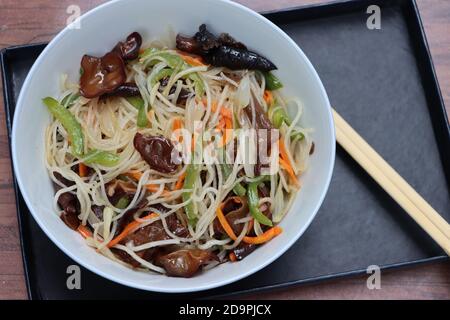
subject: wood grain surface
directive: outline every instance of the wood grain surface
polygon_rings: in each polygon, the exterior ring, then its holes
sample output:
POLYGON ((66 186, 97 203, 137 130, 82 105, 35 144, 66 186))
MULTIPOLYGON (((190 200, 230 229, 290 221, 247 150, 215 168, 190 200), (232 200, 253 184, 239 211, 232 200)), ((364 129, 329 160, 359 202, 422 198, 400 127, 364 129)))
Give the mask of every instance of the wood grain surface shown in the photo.
MULTIPOLYGON (((381 290, 368 290, 366 284, 366 277, 356 277, 329 281, 317 284, 306 285, 279 291, 244 296, 241 298, 263 299, 450 299, 450 262, 441 262, 382 273, 381 290)), ((0 0, 0 49, 14 45, 48 41, 58 33, 65 25, 68 17, 67 8, 71 5, 78 5, 83 13, 103 2, 102 0, 34 0, 30 1, 0 0)), ((23 273, 14 197, 3 101, 1 96, 0 105, 0 299, 26 299, 27 297, 23 273)), ((417 0, 440 84, 447 108, 448 113, 450 109, 450 0, 417 0)), ((237 1, 257 11, 263 11, 323 2, 322 0, 240 0, 237 1)))

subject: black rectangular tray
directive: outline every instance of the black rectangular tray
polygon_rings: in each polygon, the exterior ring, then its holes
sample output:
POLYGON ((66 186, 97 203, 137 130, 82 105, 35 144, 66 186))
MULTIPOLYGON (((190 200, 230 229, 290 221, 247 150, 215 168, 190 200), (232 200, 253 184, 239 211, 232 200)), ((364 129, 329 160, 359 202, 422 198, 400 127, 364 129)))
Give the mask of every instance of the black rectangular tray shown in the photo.
MULTIPOLYGON (((449 175, 450 163, 450 132, 447 117, 415 1, 410 0, 388 1, 363 1, 359 0, 303 7, 264 14, 283 29, 303 48, 317 70, 329 95, 332 104, 351 124, 446 219, 450 219, 449 175), (381 6, 381 30, 369 30, 366 26, 367 8, 371 3, 381 6)), ((100 277, 82 268, 82 290, 70 290, 66 288, 67 266, 75 264, 50 241, 33 220, 16 185, 16 197, 26 279, 30 299, 146 298, 204 298, 221 297, 364 273, 369 265, 378 265, 384 269, 446 259, 441 249, 409 217, 342 149, 338 147, 334 176, 327 196, 316 218, 306 232, 288 252, 263 270, 234 284, 208 291, 183 295, 172 295, 141 291, 122 286, 100 277)), ((15 105, 22 84, 31 66, 46 44, 38 44, 5 49, 1 54, 7 126, 10 134, 15 105)))

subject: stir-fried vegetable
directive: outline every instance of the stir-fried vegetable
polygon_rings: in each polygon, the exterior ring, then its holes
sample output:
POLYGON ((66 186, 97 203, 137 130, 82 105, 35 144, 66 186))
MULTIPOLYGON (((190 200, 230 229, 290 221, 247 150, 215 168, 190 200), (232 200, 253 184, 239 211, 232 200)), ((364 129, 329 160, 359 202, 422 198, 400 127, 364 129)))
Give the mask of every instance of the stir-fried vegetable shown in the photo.
POLYGON ((79 175, 80 177, 84 177, 87 176, 88 168, 85 164, 81 163, 79 163, 79 175))
MULTIPOLYGON (((274 226, 266 231, 262 234, 258 236, 253 237, 245 236, 242 241, 249 244, 261 244, 269 241, 276 236, 282 233, 282 228, 278 226, 274 226)), ((235 240, 238 238, 229 224, 222 211, 222 206, 219 206, 216 211, 216 214, 220 224, 230 238, 230 239, 235 240)))
POLYGON ((273 226, 273 225, 272 221, 261 212, 259 208, 259 204, 258 187, 259 183, 260 182, 257 181, 249 183, 247 192, 247 196, 250 212, 254 219, 260 223, 269 226, 273 226))
POLYGON ((158 44, 141 51, 142 36, 136 31, 105 53, 97 57, 86 55, 82 57, 78 90, 64 90, 57 100, 49 97, 42 100, 54 117, 46 132, 46 158, 49 171, 57 181, 55 200, 62 212, 61 218, 66 225, 79 233, 102 254, 115 257, 131 267, 156 271, 170 276, 191 277, 205 265, 209 268, 228 259, 239 262, 259 246, 280 234, 283 230, 275 225, 289 209, 295 192, 299 189, 299 178, 295 175, 301 172, 308 151, 300 140, 307 137, 300 124, 301 109, 290 119, 291 103, 299 101, 295 98, 288 104, 277 90, 284 86, 273 72, 277 67, 268 59, 226 33, 214 35, 203 24, 195 35, 188 37, 179 34, 176 39, 176 49, 161 48, 158 44), (261 175, 274 164, 279 164, 281 169, 272 175, 261 175), (250 139, 234 129, 252 130, 250 139), (276 162, 265 163, 264 155, 276 156, 276 162), (250 162, 256 153, 256 165, 250 162), (183 136, 175 136, 182 128, 183 136), (279 138, 279 152, 275 144, 279 138), (273 133, 279 128, 279 137, 273 133), (70 192, 59 188, 66 186, 70 192))
POLYGON ((273 95, 270 90, 265 90, 264 93, 263 97, 266 103, 270 106, 274 101, 273 95))
POLYGON ((153 78, 152 77, 150 83, 151 87, 154 87, 155 84, 161 80, 172 75, 173 71, 173 69, 165 68, 155 74, 153 78))
POLYGON ((284 108, 280 106, 277 106, 272 109, 270 113, 271 113, 271 120, 276 129, 279 129, 282 125, 284 121, 288 126, 292 123, 286 112, 284 108))
POLYGON ((67 109, 62 106, 58 101, 51 97, 47 97, 43 99, 43 102, 47 107, 50 112, 62 125, 68 134, 71 144, 72 152, 77 156, 81 156, 84 151, 84 137, 80 123, 76 119, 74 115, 67 109))
POLYGON ((71 93, 67 95, 61 100, 61 105, 65 107, 66 108, 70 108, 76 101, 80 96, 80 94, 78 93, 71 93))
POLYGON ((297 187, 299 186, 299 182, 296 176, 293 168, 289 160, 289 158, 287 154, 286 147, 282 138, 279 141, 279 147, 280 155, 279 162, 282 167, 283 168, 287 171, 292 180, 297 187))
MULTIPOLYGON (((289 126, 293 123, 292 122, 285 109, 281 106, 275 106, 277 107, 272 107, 269 111, 269 113, 270 119, 273 124, 275 128, 279 129, 283 124, 284 123, 289 126)), ((301 140, 304 138, 304 134, 294 128, 289 136, 293 139, 297 140, 301 140)))
POLYGON ((282 233, 282 228, 278 226, 274 226, 266 231, 262 234, 258 236, 252 237, 244 237, 243 242, 244 242, 248 244, 262 244, 269 241, 278 235, 282 233))
MULTIPOLYGON (((200 166, 197 164, 189 164, 186 170, 186 176, 184 182, 183 189, 191 189, 191 191, 187 191, 182 194, 182 198, 183 202, 185 202, 191 199, 192 200, 193 188, 194 190, 196 180, 198 179, 200 172, 200 166)), ((197 218, 197 212, 194 204, 191 200, 184 208, 186 214, 191 225, 195 225, 197 218)))
POLYGON ((263 74, 265 78, 266 84, 266 88, 269 90, 274 91, 272 90, 277 90, 283 87, 283 85, 279 79, 274 75, 270 72, 263 72, 263 74))
POLYGON ((179 177, 175 185, 174 190, 180 190, 183 186, 186 175, 186 172, 179 176, 179 177))
POLYGON ((92 232, 85 226, 81 224, 80 224, 77 229, 77 230, 84 238, 88 238, 92 237, 92 232))
MULTIPOLYGON (((229 164, 224 163, 224 164, 221 165, 222 171, 224 178, 226 181, 232 172, 232 166, 229 164)), ((233 188, 233 192, 237 195, 239 196, 243 196, 246 194, 246 190, 244 186, 243 187, 241 183, 237 183, 233 188)))
POLYGON ((116 208, 121 209, 125 209, 128 205, 130 201, 129 197, 125 196, 123 197, 121 197, 115 205, 116 208))
POLYGON ((140 127, 146 127, 148 123, 148 121, 145 108, 145 104, 144 100, 140 97, 132 96, 134 97, 128 97, 126 98, 129 103, 133 105, 137 110, 138 108, 137 125, 140 127))
POLYGON ((98 164, 103 166, 110 167, 115 166, 119 162, 120 158, 118 155, 105 151, 97 150, 93 149, 86 154, 85 153, 83 161, 87 164, 98 164))
MULTIPOLYGON (((141 60, 144 60, 146 64, 151 65, 157 61, 165 61, 170 68, 173 69, 177 69, 177 72, 185 70, 191 66, 190 64, 186 63, 182 56, 176 53, 168 51, 162 51, 157 49, 151 48, 151 50, 146 49, 141 56, 141 60)), ((202 79, 200 77, 197 72, 192 72, 186 76, 194 82, 195 90, 197 96, 202 97, 205 91, 202 79)), ((162 74, 155 76, 155 83, 158 81, 169 75, 169 71, 162 71, 167 69, 161 69, 162 74), (160 77, 160 79, 156 80, 157 77, 160 77)), ((172 74, 173 70, 172 71, 170 74, 172 74)))
MULTIPOLYGON (((142 172, 135 170, 124 173, 123 175, 127 176, 139 182, 139 181, 142 177, 142 172)), ((159 185, 155 184, 146 184, 145 187, 148 191, 153 193, 158 192, 160 188, 159 185)), ((163 189, 162 194, 163 196, 167 196, 169 195, 169 191, 167 189, 163 189)))

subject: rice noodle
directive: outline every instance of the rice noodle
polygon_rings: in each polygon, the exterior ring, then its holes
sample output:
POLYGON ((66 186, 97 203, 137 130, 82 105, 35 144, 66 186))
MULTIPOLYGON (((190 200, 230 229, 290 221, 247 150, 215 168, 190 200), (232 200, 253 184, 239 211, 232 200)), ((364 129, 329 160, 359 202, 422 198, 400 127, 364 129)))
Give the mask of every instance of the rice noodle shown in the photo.
MULTIPOLYGON (((255 180, 255 163, 248 163, 249 156, 257 154, 256 137, 252 134, 246 143, 240 143, 237 148, 236 161, 231 161, 228 174, 224 177, 223 166, 213 154, 207 162, 200 164, 202 175, 198 177, 193 188, 175 188, 179 179, 188 169, 188 164, 182 164, 174 174, 158 172, 149 166, 134 147, 133 142, 136 132, 153 135, 162 135, 169 138, 173 131, 174 119, 182 119, 183 127, 191 133, 198 129, 195 124, 201 123, 201 130, 216 130, 223 122, 223 115, 231 111, 233 128, 254 129, 257 117, 255 104, 259 104, 270 116, 273 111, 264 98, 267 83, 261 73, 247 70, 230 70, 220 67, 202 66, 191 66, 181 61, 174 68, 165 54, 177 55, 176 51, 167 49, 164 43, 173 43, 173 37, 166 41, 152 41, 149 45, 160 50, 127 64, 127 81, 135 82, 141 95, 149 125, 145 128, 139 128, 137 124, 138 109, 125 98, 117 97, 87 99, 83 97, 78 97, 79 85, 69 81, 66 75, 61 76, 59 102, 66 97, 77 98, 70 106, 66 100, 65 105, 81 125, 85 137, 84 152, 94 149, 114 153, 119 157, 118 163, 111 167, 91 163, 91 176, 79 177, 77 167, 87 159, 75 157, 72 153, 68 133, 57 120, 53 119, 45 131, 45 154, 46 166, 51 179, 59 188, 53 200, 54 211, 59 213, 58 200, 62 194, 69 193, 75 196, 79 203, 81 223, 92 229, 92 235, 86 239, 86 243, 107 257, 120 263, 126 264, 115 256, 114 250, 122 250, 139 263, 142 270, 165 273, 164 269, 144 259, 137 252, 148 249, 171 246, 215 251, 220 262, 227 259, 227 252, 240 244, 247 233, 250 222, 254 219, 250 214, 233 222, 244 226, 242 231, 234 241, 227 237, 222 239, 215 235, 216 210, 228 196, 234 196, 233 189, 239 184, 246 185, 255 180), (126 213, 139 205, 143 199, 147 202, 132 215, 136 225, 131 232, 157 222, 161 224, 168 238, 136 245, 131 241, 118 243, 111 251, 108 245, 121 229, 120 222, 126 213), (117 208, 110 202, 105 185, 133 170, 141 172, 139 181, 131 181, 135 191, 125 208, 117 208), (189 235, 182 237, 175 235, 167 220, 173 213, 188 228, 189 235), (186 225, 185 207, 191 204, 197 210, 197 219, 194 225, 186 225), (164 86, 158 77, 161 70, 173 69, 164 86), (57 173, 74 184, 67 187, 55 177, 53 173, 57 173), (102 217, 95 215, 92 205, 104 206, 102 217), (150 212, 158 214, 151 219, 142 218, 150 212), (197 96, 199 86, 205 91, 202 97, 197 96), (186 102, 180 106, 179 101, 182 93, 186 102), (185 200, 182 195, 187 192, 193 193, 185 200), (251 116, 247 116, 244 108, 251 109, 251 116), (154 188, 150 193, 147 186, 151 184, 154 188), (166 210, 158 209, 157 204, 166 210)), ((302 104, 297 98, 287 101, 277 92, 273 92, 278 107, 288 111, 297 110, 289 126, 284 123, 280 129, 280 136, 285 143, 288 160, 297 175, 306 170, 311 144, 310 131, 301 127, 302 104), (304 139, 292 138, 294 132, 302 133, 304 139)), ((273 221, 278 224, 292 205, 297 190, 286 171, 282 170, 271 176, 266 185, 270 190, 270 194, 259 199, 259 207, 270 207, 273 221)), ((263 226, 255 220, 252 232, 258 236, 263 233, 263 226)), ((207 264, 204 269, 215 267, 219 262, 214 261, 207 264)), ((226 146, 233 149, 234 139, 226 146)), ((227 160, 235 160, 228 153, 227 160)), ((202 141, 202 148, 209 142, 202 141)), ((190 141, 182 141, 190 146, 190 141)))

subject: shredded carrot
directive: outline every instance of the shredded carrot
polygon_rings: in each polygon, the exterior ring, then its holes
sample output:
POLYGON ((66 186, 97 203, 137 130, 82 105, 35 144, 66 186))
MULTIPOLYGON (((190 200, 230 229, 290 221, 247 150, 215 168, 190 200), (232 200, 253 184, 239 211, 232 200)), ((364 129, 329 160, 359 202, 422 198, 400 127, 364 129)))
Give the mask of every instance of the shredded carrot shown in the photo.
POLYGON ((134 171, 130 171, 123 174, 138 181, 141 179, 142 175, 142 173, 141 172, 137 170, 132 170, 134 171))
POLYGON ((77 229, 78 232, 85 238, 87 238, 92 237, 92 232, 85 226, 81 224, 80 224, 77 229))
POLYGON ((299 187, 299 182, 296 175, 295 174, 292 168, 289 163, 280 157, 279 160, 279 162, 282 168, 284 168, 287 172, 296 186, 299 187))
POLYGON ((273 101, 273 96, 271 92, 272 91, 266 90, 265 89, 263 97, 265 101, 268 105, 271 105, 273 101))
MULTIPOLYGON (((155 193, 159 191, 159 185, 152 184, 148 184, 144 187, 150 192, 155 193)), ((164 188, 161 194, 163 196, 168 196, 170 193, 170 191, 164 188)))
POLYGON ((236 262, 237 260, 237 258, 235 254, 233 253, 235 252, 230 252, 229 254, 229 258, 231 262, 236 262))
POLYGON ((178 190, 182 189, 185 177, 186 177, 186 172, 182 173, 184 174, 181 174, 176 183, 175 186, 174 190, 178 190))
MULTIPOLYGON (((108 243, 107 246, 109 248, 113 247, 126 237, 129 234, 133 231, 140 225, 144 222, 142 222, 134 220, 125 227, 123 231, 108 243)), ((143 220, 147 220, 158 217, 158 214, 154 213, 152 213, 142 218, 143 220)))
POLYGON ((243 238, 243 242, 250 244, 261 244, 269 241, 278 235, 282 233, 282 228, 278 226, 274 226, 262 234, 258 236, 253 237, 249 237, 247 236, 243 238))
POLYGON ((176 118, 173 122, 173 125, 172 130, 175 131, 182 128, 183 124, 182 126, 182 120, 180 118, 176 118))
MULTIPOLYGON (((137 170, 133 170, 125 173, 123 174, 134 179, 138 181, 140 180, 142 176, 142 172, 141 172, 137 170)), ((148 184, 144 186, 148 191, 153 193, 158 192, 159 188, 159 186, 154 184, 148 184)), ((163 196, 167 196, 169 194, 169 190, 165 189, 164 189, 162 193, 163 196)))
POLYGON ((191 152, 195 151, 195 142, 194 135, 191 140, 191 151, 190 149, 191 152))
POLYGON ((282 159, 286 160, 287 162, 289 158, 288 157, 286 149, 284 142, 283 138, 279 139, 279 151, 282 159))
POLYGON ((232 127, 232 123, 231 119, 227 118, 223 118, 224 120, 224 125, 226 127, 222 130, 223 132, 222 138, 220 142, 219 143, 219 148, 224 146, 230 142, 233 136, 231 133, 232 127))
POLYGON ((217 217, 222 227, 226 233, 232 240, 236 240, 237 238, 225 217, 222 211, 222 205, 224 204, 222 204, 217 208, 216 213, 217 217))
POLYGON ((88 167, 82 163, 79 163, 79 176, 82 177, 86 177, 88 172, 88 167))
POLYGON ((232 113, 230 109, 226 108, 221 108, 220 113, 225 119, 230 119, 231 121, 232 117, 232 113))
MULTIPOLYGON (((223 117, 227 118, 232 119, 232 113, 230 109, 221 107, 220 112, 219 112, 223 117)), ((211 104, 211 110, 212 112, 216 112, 218 107, 218 103, 216 101, 212 101, 211 104)), ((203 97, 202 101, 204 105, 207 105, 207 99, 203 97)))
POLYGON ((294 183, 297 187, 299 186, 299 182, 297 177, 294 172, 292 165, 290 163, 289 159, 283 139, 279 139, 279 147, 280 155, 279 162, 282 167, 286 170, 294 183))
MULTIPOLYGON (((282 233, 281 227, 276 226, 269 229, 265 232, 259 236, 251 237, 245 236, 242 241, 249 244, 261 244, 269 241, 276 236, 282 233)), ((226 233, 232 240, 236 240, 237 238, 234 232, 230 226, 223 213, 222 210, 223 203, 218 208, 216 212, 217 217, 222 227, 226 233)))
POLYGON ((184 52, 177 50, 177 52, 185 62, 193 66, 206 66, 206 65, 203 61, 202 57, 201 57, 197 55, 188 54, 184 52))

